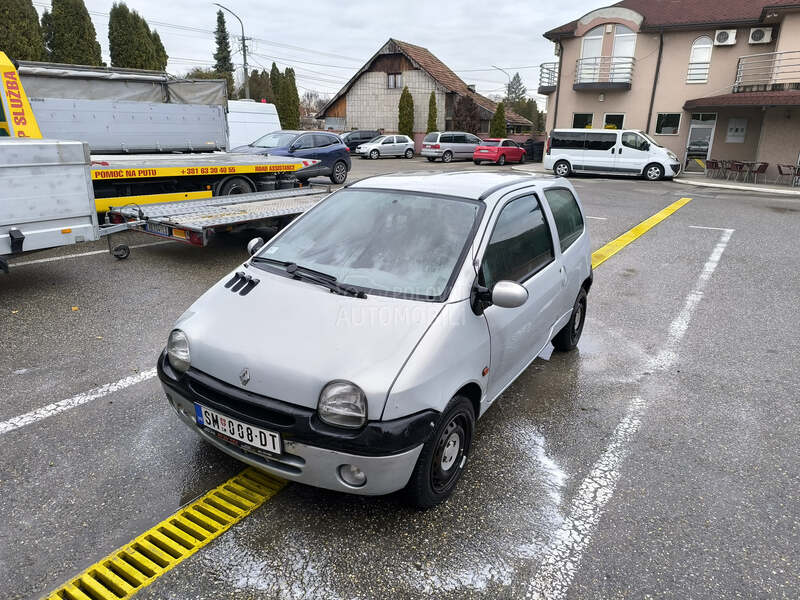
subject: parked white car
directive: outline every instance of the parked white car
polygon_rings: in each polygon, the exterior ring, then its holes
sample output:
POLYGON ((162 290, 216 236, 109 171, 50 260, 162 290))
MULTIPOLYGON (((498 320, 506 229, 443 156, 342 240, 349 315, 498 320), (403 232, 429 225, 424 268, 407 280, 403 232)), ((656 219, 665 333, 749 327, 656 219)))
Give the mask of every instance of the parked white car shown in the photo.
POLYGON ((383 157, 398 157, 413 158, 414 154, 414 142, 408 137, 404 135, 384 135, 359 145, 356 149, 356 153, 365 158, 377 159, 383 157))
POLYGON ((621 130, 558 129, 552 131, 548 139, 543 163, 546 169, 552 169, 557 176, 564 177, 574 173, 614 174, 619 175, 642 176, 652 181, 677 176, 681 169, 679 158, 671 151, 661 146, 645 133, 637 130, 621 130))
POLYGON ((593 274, 585 219, 575 191, 567 180, 510 173, 447 173, 378 176, 357 182, 330 195, 266 243, 258 237, 247 246, 253 256, 213 286, 179 318, 158 361, 158 373, 168 399, 178 416, 206 441, 243 462, 283 478, 338 491, 368 495, 386 494, 404 488, 416 506, 430 507, 449 497, 467 462, 476 421, 551 341, 558 351, 575 349, 582 332, 593 274))

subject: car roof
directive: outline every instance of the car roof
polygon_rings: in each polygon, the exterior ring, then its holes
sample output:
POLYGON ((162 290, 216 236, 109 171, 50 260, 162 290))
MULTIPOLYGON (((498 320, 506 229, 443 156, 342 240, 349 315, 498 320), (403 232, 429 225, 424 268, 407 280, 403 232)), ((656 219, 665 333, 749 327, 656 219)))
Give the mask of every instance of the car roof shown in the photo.
POLYGON ((516 172, 487 172, 465 171, 433 172, 424 171, 389 174, 371 177, 354 182, 346 187, 354 189, 387 189, 414 192, 442 194, 478 200, 483 199, 494 192, 504 188, 526 183, 533 184, 554 181, 555 176, 516 172))

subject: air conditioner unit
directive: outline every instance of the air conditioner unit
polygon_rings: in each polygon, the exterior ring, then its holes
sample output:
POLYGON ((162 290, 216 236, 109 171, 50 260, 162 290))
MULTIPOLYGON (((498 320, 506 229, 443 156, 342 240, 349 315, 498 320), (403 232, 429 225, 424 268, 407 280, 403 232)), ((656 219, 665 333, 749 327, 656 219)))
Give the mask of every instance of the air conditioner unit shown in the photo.
POLYGON ((751 28, 749 36, 749 44, 764 44, 772 42, 772 28, 766 27, 758 27, 756 28, 751 28))
POLYGON ((735 45, 736 41, 736 37, 737 29, 725 29, 723 30, 716 30, 714 40, 714 46, 722 46, 735 45))

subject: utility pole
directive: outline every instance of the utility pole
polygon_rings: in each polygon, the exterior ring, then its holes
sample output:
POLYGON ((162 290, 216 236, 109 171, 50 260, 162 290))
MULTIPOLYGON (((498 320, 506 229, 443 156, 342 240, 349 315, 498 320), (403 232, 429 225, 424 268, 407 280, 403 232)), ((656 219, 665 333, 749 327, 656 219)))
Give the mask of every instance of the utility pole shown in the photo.
POLYGON ((247 39, 245 35, 243 23, 239 16, 228 8, 216 2, 214 4, 217 6, 233 15, 240 23, 242 35, 241 34, 242 46, 244 81, 243 79, 244 86, 245 98, 250 99, 249 80, 249 73, 247 59, 247 47, 246 43, 247 39))

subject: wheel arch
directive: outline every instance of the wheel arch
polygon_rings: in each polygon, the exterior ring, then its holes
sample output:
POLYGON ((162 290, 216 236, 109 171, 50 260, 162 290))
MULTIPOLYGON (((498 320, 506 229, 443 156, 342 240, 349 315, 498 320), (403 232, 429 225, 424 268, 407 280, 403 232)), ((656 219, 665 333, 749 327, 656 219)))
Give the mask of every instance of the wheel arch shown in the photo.
POLYGON ((483 392, 480 386, 475 382, 469 382, 461 387, 453 396, 464 396, 470 401, 473 407, 475 419, 477 420, 480 415, 481 401, 483 392))

